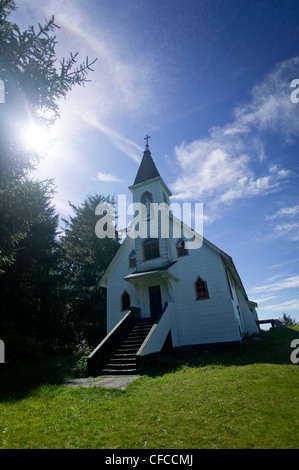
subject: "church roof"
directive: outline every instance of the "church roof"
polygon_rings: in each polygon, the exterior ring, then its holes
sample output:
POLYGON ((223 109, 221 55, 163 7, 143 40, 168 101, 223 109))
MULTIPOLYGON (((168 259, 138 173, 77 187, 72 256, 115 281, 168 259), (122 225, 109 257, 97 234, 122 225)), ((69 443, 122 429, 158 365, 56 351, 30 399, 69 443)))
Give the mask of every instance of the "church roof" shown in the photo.
POLYGON ((147 145, 145 149, 143 157, 139 168, 134 182, 134 185, 141 183, 160 176, 160 175, 152 158, 151 153, 147 145))

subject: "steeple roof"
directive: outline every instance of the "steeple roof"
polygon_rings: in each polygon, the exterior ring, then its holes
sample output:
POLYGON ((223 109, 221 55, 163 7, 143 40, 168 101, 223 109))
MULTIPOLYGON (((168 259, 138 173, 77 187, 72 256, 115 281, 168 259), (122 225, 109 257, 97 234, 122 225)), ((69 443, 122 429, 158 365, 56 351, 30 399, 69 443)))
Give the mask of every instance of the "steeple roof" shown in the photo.
POLYGON ((134 185, 141 183, 146 181, 160 176, 160 175, 152 158, 151 153, 148 147, 149 146, 146 146, 141 163, 136 176, 134 183, 134 185))
POLYGON ((147 141, 143 156, 133 185, 129 186, 130 191, 133 191, 135 188, 135 186, 140 187, 137 185, 142 185, 142 186, 148 182, 151 184, 153 180, 157 179, 162 186, 164 191, 168 196, 172 196, 171 192, 161 177, 154 162, 149 149, 148 140, 151 137, 147 135, 144 139, 147 141))

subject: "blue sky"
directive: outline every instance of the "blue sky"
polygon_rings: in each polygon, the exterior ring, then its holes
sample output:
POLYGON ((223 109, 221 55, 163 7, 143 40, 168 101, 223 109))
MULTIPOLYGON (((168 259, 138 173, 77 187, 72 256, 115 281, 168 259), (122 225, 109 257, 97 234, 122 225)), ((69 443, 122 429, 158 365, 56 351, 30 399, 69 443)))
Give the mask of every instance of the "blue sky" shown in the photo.
POLYGON ((67 56, 70 51, 79 53, 79 60, 98 58, 90 77, 91 82, 72 90, 61 104, 61 116, 52 130, 53 144, 38 168, 37 176, 55 178, 57 189, 55 202, 58 211, 64 218, 72 214, 67 201, 80 205, 87 196, 97 193, 110 194, 126 194, 130 203, 132 198, 128 187, 134 181, 143 152, 145 134, 150 134, 150 150, 161 175, 173 194, 173 200, 204 203, 204 236, 232 257, 251 300, 258 302, 260 319, 280 317, 284 312, 299 320, 299 194, 298 185, 299 103, 291 102, 291 81, 299 78, 299 1, 142 0, 21 0, 13 19, 24 29, 30 24, 36 25, 53 14, 60 29, 56 31, 58 57, 67 56))

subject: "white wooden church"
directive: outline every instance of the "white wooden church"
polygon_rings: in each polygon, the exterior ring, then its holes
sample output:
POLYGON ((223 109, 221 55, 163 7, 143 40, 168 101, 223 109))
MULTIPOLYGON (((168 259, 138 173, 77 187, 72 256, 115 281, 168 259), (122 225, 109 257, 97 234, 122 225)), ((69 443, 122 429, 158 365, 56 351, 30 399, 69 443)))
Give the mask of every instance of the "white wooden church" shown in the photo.
MULTIPOLYGON (((133 373, 139 371, 144 358, 155 353, 159 353, 165 346, 177 347, 241 341, 245 333, 251 334, 259 332, 258 319, 256 311, 257 304, 249 300, 239 275, 231 257, 188 227, 190 238, 196 236, 201 238, 200 248, 188 249, 188 239, 185 226, 182 236, 177 236, 178 230, 173 230, 175 223, 182 227, 181 221, 173 216, 170 220, 169 237, 162 237, 159 229, 157 237, 134 237, 127 235, 117 253, 100 281, 98 285, 107 289, 107 336, 89 356, 88 363, 91 371, 106 373, 133 373)), ((159 225, 161 218, 154 221, 155 214, 151 210, 151 203, 170 203, 171 192, 160 175, 152 158, 147 141, 142 160, 133 185, 129 187, 133 197, 133 203, 140 202, 149 209, 145 216, 146 223, 155 223, 159 225)))

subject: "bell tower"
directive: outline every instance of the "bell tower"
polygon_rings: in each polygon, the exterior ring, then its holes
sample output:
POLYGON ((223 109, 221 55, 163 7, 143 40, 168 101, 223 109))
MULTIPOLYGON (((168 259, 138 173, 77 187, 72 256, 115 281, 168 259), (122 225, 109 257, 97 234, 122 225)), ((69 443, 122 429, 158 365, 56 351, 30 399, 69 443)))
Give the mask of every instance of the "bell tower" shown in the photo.
POLYGON ((135 239, 136 263, 137 272, 164 266, 172 261, 171 248, 169 238, 161 237, 161 212, 154 210, 162 203, 170 204, 169 198, 172 194, 161 177, 153 160, 149 147, 148 140, 150 136, 145 137, 146 143, 144 152, 134 183, 129 188, 132 193, 133 199, 133 204, 142 203, 142 212, 139 216, 140 220, 147 224, 147 229, 144 237, 137 236, 135 239), (151 236, 151 231, 157 236, 151 236))

